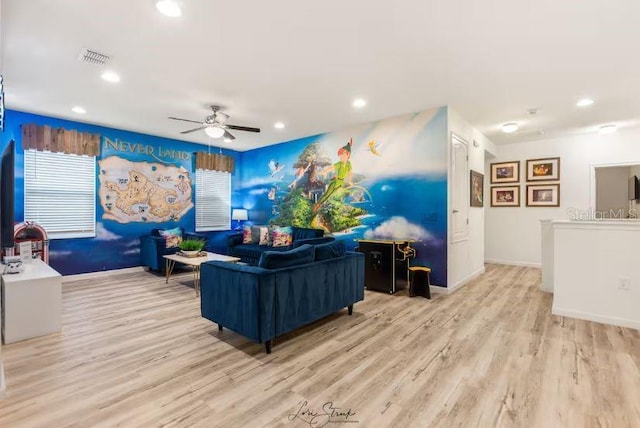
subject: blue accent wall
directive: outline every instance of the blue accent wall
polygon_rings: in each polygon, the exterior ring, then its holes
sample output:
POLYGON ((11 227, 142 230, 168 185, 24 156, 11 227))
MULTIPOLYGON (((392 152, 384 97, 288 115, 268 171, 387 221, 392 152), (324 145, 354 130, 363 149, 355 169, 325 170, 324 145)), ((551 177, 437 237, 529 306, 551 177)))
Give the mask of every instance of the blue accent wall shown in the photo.
MULTIPOLYGON (((412 264, 432 267, 432 284, 447 286, 447 108, 443 107, 418 113, 405 115, 244 152, 223 150, 224 154, 235 157, 236 169, 232 177, 232 207, 249 209, 249 224, 286 224, 323 228, 345 242, 349 249, 356 248, 356 238, 414 238, 417 255, 412 264)), ((15 219, 19 223, 24 217, 23 152, 21 142, 21 125, 30 123, 101 135, 102 152, 97 161, 113 155, 135 162, 160 162, 183 167, 192 174, 192 191, 195 195, 193 157, 176 154, 207 150, 206 146, 198 144, 10 110, 6 114, 6 129, 1 135, 3 148, 12 139, 16 140, 15 219), (125 142, 117 150, 104 140, 125 142), (147 146, 153 147, 153 157, 148 153, 147 146)), ((153 228, 168 228, 179 226, 191 232, 195 227, 195 207, 176 221, 161 223, 121 223, 103 218, 103 209, 98 199, 96 205, 97 236, 93 238, 52 240, 50 246, 50 264, 64 275, 139 266, 139 236, 146 234, 153 228)), ((225 254, 227 232, 207 233, 212 250, 225 254)), ((96 190, 100 185, 97 171, 96 190)))
POLYGON ((322 228, 345 242, 349 249, 356 248, 356 238, 416 238, 417 257, 411 264, 432 267, 432 284, 443 286, 447 285, 447 107, 391 118, 328 133, 295 140, 250 151, 243 153, 241 180, 234 196, 236 201, 249 210, 250 224, 275 224, 322 228), (339 149, 347 150, 349 145, 348 161, 351 167, 351 178, 332 185, 340 160, 339 149))
MULTIPOLYGON (((47 125, 54 128, 101 134, 101 155, 97 158, 98 162, 111 156, 116 156, 134 162, 146 162, 183 167, 191 174, 193 199, 195 203, 194 151, 208 151, 207 146, 188 142, 71 121, 16 111, 8 110, 6 114, 6 126, 2 135, 2 151, 11 138, 16 141, 15 190, 15 222, 21 222, 24 218, 24 153, 21 142, 21 125, 26 124, 47 125), (117 143, 107 145, 107 141, 117 143)), ((139 236, 149 233, 152 228, 169 228, 180 226, 187 231, 195 231, 195 208, 188 210, 181 218, 160 223, 138 222, 121 223, 115 220, 103 219, 104 209, 100 203, 96 190, 96 238, 54 239, 50 241, 50 264, 59 272, 65 275, 140 266, 140 257, 139 236)), ((226 253, 226 237, 228 232, 207 232, 210 246, 218 252, 226 253)), ((236 171, 232 176, 232 186, 239 182, 240 153, 224 149, 222 153, 236 158, 236 171)), ((99 166, 97 165, 96 188, 99 189, 99 166)), ((210 149, 214 153, 220 152, 216 146, 210 149)))

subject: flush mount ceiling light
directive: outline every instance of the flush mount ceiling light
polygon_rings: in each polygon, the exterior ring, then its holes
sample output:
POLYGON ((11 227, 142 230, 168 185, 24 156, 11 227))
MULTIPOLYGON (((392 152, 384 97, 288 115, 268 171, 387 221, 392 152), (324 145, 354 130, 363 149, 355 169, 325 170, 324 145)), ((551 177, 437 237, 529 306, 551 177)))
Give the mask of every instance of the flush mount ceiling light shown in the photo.
POLYGON ((510 122, 503 125, 502 126, 502 131, 505 133, 512 133, 516 132, 519 128, 519 127, 518 123, 514 122, 510 122))
POLYGON ((110 83, 116 83, 120 82, 120 76, 116 73, 112 71, 105 71, 101 76, 102 79, 110 83))
POLYGON ((366 100, 365 100, 361 98, 358 98, 354 100, 352 104, 354 108, 362 108, 366 106, 367 104, 366 100))
POLYGON ((580 99, 576 104, 577 107, 586 107, 591 105, 595 102, 591 99, 587 98, 582 98, 584 99, 580 99))
POLYGON ((285 128, 285 124, 282 122, 276 122, 274 125, 275 128, 278 129, 283 129, 285 128))
POLYGON ((174 0, 160 0, 156 2, 156 8, 164 15, 170 17, 179 17, 183 14, 179 3, 174 0))
POLYGON ((617 126, 613 124, 606 124, 608 125, 603 125, 599 127, 598 132, 602 135, 611 134, 617 131, 617 126))
POLYGON ((209 126, 204 129, 204 130, 207 135, 212 138, 218 138, 222 137, 225 133, 225 131, 223 128, 216 126, 209 126))
POLYGON ((73 113, 79 114, 86 114, 86 109, 80 106, 75 106, 71 109, 73 113))

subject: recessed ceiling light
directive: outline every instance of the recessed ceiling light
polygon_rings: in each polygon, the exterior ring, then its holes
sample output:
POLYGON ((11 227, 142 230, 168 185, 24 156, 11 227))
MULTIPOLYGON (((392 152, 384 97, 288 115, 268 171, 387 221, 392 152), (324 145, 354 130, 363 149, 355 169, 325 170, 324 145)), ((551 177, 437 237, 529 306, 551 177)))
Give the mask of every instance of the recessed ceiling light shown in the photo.
POLYGON ((277 129, 281 129, 285 128, 285 124, 282 122, 276 122, 274 125, 275 128, 277 129))
POLYGON ((120 82, 120 76, 116 73, 112 71, 105 71, 101 76, 103 80, 104 80, 111 83, 116 83, 120 82))
POLYGON ((584 99, 580 99, 576 104, 577 107, 586 107, 591 105, 595 102, 591 99, 587 98, 582 98, 584 99))
POLYGON ((86 109, 80 106, 75 106, 71 109, 72 111, 73 112, 79 114, 86 114, 86 109))
POLYGON ((182 13, 180 6, 176 1, 172 0, 160 0, 156 2, 156 8, 164 15, 170 17, 181 17, 182 13))
POLYGON ((519 127, 518 123, 512 122, 511 123, 507 123, 503 125, 502 126, 502 131, 505 133, 512 133, 518 130, 520 128, 519 127))
POLYGON ((365 100, 361 98, 358 98, 354 100, 352 104, 354 108, 362 108, 366 106, 367 104, 366 100, 365 100))
POLYGON ((617 131, 617 126, 614 124, 607 124, 609 125, 604 125, 600 126, 598 130, 599 134, 604 135, 613 133, 617 131))
POLYGON ((223 142, 224 141, 226 143, 231 143, 233 140, 229 138, 224 138, 223 142))

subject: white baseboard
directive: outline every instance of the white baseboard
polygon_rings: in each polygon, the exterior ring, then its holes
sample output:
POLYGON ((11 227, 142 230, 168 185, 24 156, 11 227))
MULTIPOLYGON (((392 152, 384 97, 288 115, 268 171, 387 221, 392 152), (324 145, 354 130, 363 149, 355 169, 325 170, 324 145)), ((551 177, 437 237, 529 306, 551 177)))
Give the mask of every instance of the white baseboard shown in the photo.
POLYGON ((483 266, 451 286, 452 287, 447 287, 447 294, 451 294, 464 286, 473 279, 479 276, 485 272, 485 267, 483 266))
POLYGON ((552 314, 562 316, 606 324, 623 327, 632 328, 640 331, 640 321, 631 320, 615 317, 601 315, 581 312, 568 309, 552 307, 552 314))
POLYGON ((123 274, 130 273, 135 273, 145 271, 145 269, 143 266, 119 269, 102 271, 92 272, 87 273, 70 275, 66 275, 62 277, 63 282, 68 282, 72 281, 103 277, 113 275, 123 274))
POLYGON ((496 259, 492 259, 486 258, 484 263, 497 264, 508 265, 521 266, 530 267, 541 268, 541 263, 524 262, 520 261, 504 260, 496 259))

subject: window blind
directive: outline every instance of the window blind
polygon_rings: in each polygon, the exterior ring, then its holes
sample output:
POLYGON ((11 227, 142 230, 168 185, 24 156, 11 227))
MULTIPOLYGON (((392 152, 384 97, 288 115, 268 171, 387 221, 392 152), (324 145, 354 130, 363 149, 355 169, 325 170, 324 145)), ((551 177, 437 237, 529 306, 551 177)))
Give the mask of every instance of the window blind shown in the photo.
POLYGON ((231 202, 231 174, 224 172, 200 169, 196 169, 196 200, 195 204, 196 208, 196 231, 212 231, 229 230, 231 218, 230 212, 231 202))
POLYGON ((24 150, 24 216, 26 221, 34 221, 41 225, 47 232, 49 238, 54 239, 88 237, 95 237, 96 208, 95 203, 96 162, 94 156, 86 156, 30 150, 24 150))

